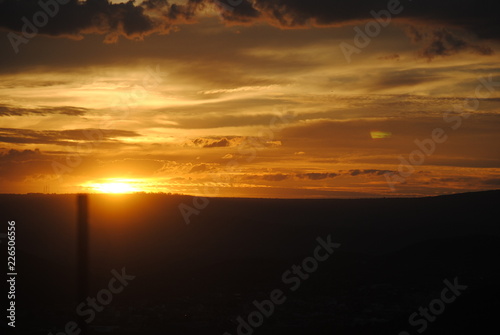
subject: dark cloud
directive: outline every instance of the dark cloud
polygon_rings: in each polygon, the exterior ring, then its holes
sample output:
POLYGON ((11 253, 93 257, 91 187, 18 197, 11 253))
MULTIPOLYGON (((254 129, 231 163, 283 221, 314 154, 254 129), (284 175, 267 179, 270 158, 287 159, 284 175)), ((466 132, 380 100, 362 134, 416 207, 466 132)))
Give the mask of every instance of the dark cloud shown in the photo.
MULTIPOLYGON (((273 24, 285 27, 292 27, 316 25, 340 25, 349 24, 363 20, 373 20, 372 11, 379 12, 387 9, 388 0, 364 0, 358 1, 354 4, 348 0, 323 0, 313 1, 291 0, 253 0, 252 5, 260 13, 259 17, 264 17, 273 24)), ((499 3, 494 0, 484 0, 480 1, 466 0, 458 2, 449 0, 437 2, 429 0, 420 0, 411 2, 401 1, 402 11, 398 14, 393 16, 393 20, 420 21, 435 25, 451 26, 465 29, 474 33, 481 38, 499 39, 500 25, 498 18, 499 3)), ((247 20, 256 14, 247 9, 248 15, 243 18, 247 20)), ((240 12, 233 14, 235 18, 241 18, 245 13, 240 12)))
POLYGON ((38 158, 42 155, 39 149, 32 150, 28 150, 30 149, 20 151, 20 150, 11 149, 3 153, 0 153, 0 161, 4 162, 5 161, 20 161, 28 159, 38 158))
POLYGON ((487 179, 486 181, 485 179, 483 183, 486 185, 496 186, 500 186, 500 178, 494 178, 492 179, 487 179))
POLYGON ((467 184, 472 185, 477 184, 477 183, 482 181, 482 179, 477 177, 465 176, 461 177, 451 177, 435 178, 431 178, 431 183, 447 183, 445 184, 454 183, 467 184))
POLYGON ((295 178, 311 180, 317 181, 318 180, 323 180, 329 178, 335 178, 341 174, 336 173, 326 172, 324 173, 284 173, 266 174, 262 176, 256 175, 251 176, 247 179, 252 179, 261 177, 263 180, 270 181, 278 182, 295 178))
POLYGON ((77 129, 56 131, 54 130, 49 130, 39 131, 26 129, 6 128, 0 128, 0 142, 8 143, 29 144, 47 144, 70 145, 75 145, 75 141, 88 141, 92 142, 97 140, 102 141, 109 141, 118 137, 132 137, 141 136, 137 133, 132 131, 112 129, 105 130, 88 128, 90 129, 77 129))
POLYGON ((240 3, 236 6, 232 6, 230 2, 226 0, 213 0, 212 2, 216 4, 222 10, 221 15, 226 22, 249 23, 259 18, 261 15, 260 11, 253 7, 253 5, 248 1, 243 0, 237 1, 240 3))
POLYGON ((392 173, 395 171, 386 170, 364 169, 366 170, 354 169, 345 172, 339 171, 338 173, 328 172, 322 172, 300 173, 296 173, 292 175, 278 174, 270 175, 266 175, 263 177, 265 180, 280 181, 290 178, 291 176, 295 176, 296 178, 303 179, 314 180, 314 181, 337 177, 343 175, 348 175, 352 176, 365 175, 380 176, 386 173, 392 173))
POLYGON ((263 15, 275 23, 285 27, 294 27, 315 24, 323 25, 328 24, 338 23, 355 20, 361 16, 368 15, 370 10, 378 7, 371 7, 377 4, 373 3, 370 7, 367 2, 363 3, 357 3, 355 7, 347 0, 328 1, 324 0, 311 2, 297 0, 256 0, 253 3, 255 8, 263 15))
POLYGON ((197 138, 192 141, 195 145, 204 148, 210 148, 227 147, 232 146, 232 142, 234 139, 230 137, 226 138, 227 137, 219 138, 215 138, 209 137, 211 138, 197 138))
MULTIPOLYGON (((219 9, 222 19, 227 23, 247 24, 265 21, 276 26, 289 28, 317 26, 337 26, 356 23, 368 20, 373 20, 372 11, 378 12, 387 9, 388 0, 361 0, 354 4, 348 0, 320 0, 314 1, 292 0, 244 0, 235 6, 226 0, 187 0, 182 4, 172 4, 165 0, 148 0, 137 4, 132 1, 120 4, 112 4, 105 0, 89 0, 82 2, 75 0, 70 0, 68 4, 60 5, 59 13, 50 19, 47 25, 39 29, 41 33, 54 36, 67 36, 80 37, 84 34, 92 33, 107 34, 106 41, 114 41, 120 35, 137 40, 153 32, 164 33, 169 31, 177 24, 193 22, 196 15, 208 5, 219 9)), ((498 18, 499 3, 495 0, 465 0, 460 2, 448 0, 438 2, 429 0, 409 1, 401 2, 402 11, 393 17, 393 21, 422 22, 432 25, 460 28, 473 33, 480 38, 498 40, 500 36, 500 22, 498 18)), ((22 17, 32 18, 35 13, 41 10, 37 0, 6 0, 0 3, 0 26, 19 33, 23 27, 22 17)))
POLYGON ((8 105, 0 105, 0 116, 11 116, 34 115, 46 115, 55 114, 75 116, 80 116, 86 114, 88 111, 88 109, 79 107, 68 106, 54 107, 48 107, 26 108, 16 107, 8 105))
MULTIPOLYGON (((105 0, 88 0, 83 2, 76 0, 71 0, 66 4, 57 6, 57 12, 55 7, 50 7, 49 11, 53 11, 54 15, 48 19, 47 24, 39 27, 38 32, 46 35, 59 36, 80 37, 84 34, 92 33, 107 34, 106 41, 113 42, 121 35, 134 39, 139 39, 154 32, 167 32, 171 29, 173 24, 189 21, 202 2, 197 0, 190 0, 184 5, 171 4, 167 1, 157 0, 148 0, 137 5, 132 1, 115 5, 105 0)), ((35 14, 43 10, 39 4, 39 0, 5 0, 0 6, 0 26, 15 32, 21 32, 24 24, 22 18, 26 17, 31 23, 35 14)), ((54 1, 50 3, 58 3, 54 1)))
POLYGON ((400 59, 400 55, 396 53, 388 55, 379 57, 378 59, 382 60, 395 61, 399 61, 400 59))
POLYGON ((388 71, 374 82, 375 89, 407 86, 411 86, 412 87, 419 84, 433 81, 438 80, 443 78, 437 74, 431 73, 424 69, 413 69, 411 70, 388 71))
POLYGON ((190 173, 195 173, 204 172, 208 170, 208 168, 206 164, 201 164, 193 166, 189 172, 190 173))
POLYGON ((263 176, 262 178, 267 181, 282 181, 290 178, 290 175, 284 174, 278 173, 280 174, 268 174, 263 176))
POLYGON ((387 170, 366 169, 365 170, 355 169, 354 169, 353 170, 349 170, 348 172, 351 176, 366 175, 375 175, 379 176, 383 175, 387 173, 395 173, 395 171, 387 170))
POLYGON ((333 178, 339 175, 340 174, 334 173, 305 173, 301 174, 297 174, 296 176, 301 179, 320 180, 329 178, 333 178))
POLYGON ((418 52, 421 57, 431 60, 438 56, 448 56, 456 54, 463 51, 469 51, 476 54, 483 55, 489 55, 493 54, 493 50, 488 46, 476 44, 456 35, 446 28, 439 28, 430 30, 427 28, 420 29, 412 26, 406 31, 411 40, 416 43, 423 44, 423 48, 418 52))
POLYGON ((20 150, 0 148, 0 179, 11 182, 14 181, 24 181, 27 177, 35 175, 49 175, 53 172, 50 165, 54 158, 54 156, 48 155, 46 153, 42 153, 39 149, 29 150, 20 150))
POLYGON ((387 173, 394 173, 394 171, 388 170, 364 169, 366 170, 354 169, 345 172, 339 171, 338 173, 328 172, 317 172, 305 173, 285 174, 281 173, 275 174, 268 174, 261 177, 265 180, 270 181, 281 181, 289 179, 294 176, 297 178, 311 180, 315 181, 338 177, 338 176, 345 175, 355 176, 362 175, 381 176, 387 173))
POLYGON ((225 138, 222 139, 218 141, 215 141, 209 144, 204 145, 205 148, 223 147, 227 147, 230 145, 228 140, 225 138))

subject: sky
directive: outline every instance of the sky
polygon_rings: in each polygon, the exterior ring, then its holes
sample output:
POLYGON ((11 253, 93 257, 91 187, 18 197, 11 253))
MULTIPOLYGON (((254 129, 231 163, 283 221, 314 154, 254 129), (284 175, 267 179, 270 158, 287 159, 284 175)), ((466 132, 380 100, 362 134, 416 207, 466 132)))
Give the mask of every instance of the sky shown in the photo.
POLYGON ((311 198, 411 197, 496 189, 500 186, 500 25, 497 1, 452 1, 408 0, 400 1, 290 0, 191 0, 187 1, 25 0, 0 0, 0 193, 157 192, 236 197, 311 198))

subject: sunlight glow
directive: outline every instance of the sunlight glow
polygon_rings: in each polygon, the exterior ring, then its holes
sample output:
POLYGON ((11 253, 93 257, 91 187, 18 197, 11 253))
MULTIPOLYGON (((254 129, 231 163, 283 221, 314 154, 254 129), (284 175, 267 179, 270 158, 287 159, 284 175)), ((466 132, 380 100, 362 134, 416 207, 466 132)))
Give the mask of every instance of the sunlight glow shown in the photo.
POLYGON ((88 186, 94 191, 100 193, 110 193, 114 194, 131 193, 141 191, 128 183, 120 182, 110 182, 112 183, 108 183, 94 184, 88 186))
POLYGON ((172 192, 170 179, 165 180, 146 178, 137 179, 133 178, 103 178, 105 179, 100 179, 89 181, 78 186, 80 192, 94 193, 113 194, 147 193, 163 193, 172 192))

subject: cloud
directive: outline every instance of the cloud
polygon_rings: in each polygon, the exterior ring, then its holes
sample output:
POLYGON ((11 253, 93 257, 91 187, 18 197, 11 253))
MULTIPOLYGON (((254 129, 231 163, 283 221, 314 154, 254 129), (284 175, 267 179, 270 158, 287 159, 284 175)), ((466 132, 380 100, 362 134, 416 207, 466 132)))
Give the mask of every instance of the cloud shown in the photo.
POLYGON ((377 78, 376 79, 373 84, 374 89, 383 89, 397 87, 413 87, 417 85, 439 80, 443 78, 436 74, 429 74, 426 70, 420 69, 414 69, 408 70, 404 70, 391 70, 384 72, 384 75, 377 78))
POLYGON ((482 55, 492 55, 494 52, 490 47, 473 43, 464 38, 458 36, 445 28, 435 28, 430 30, 427 28, 417 28, 411 25, 406 31, 408 35, 413 42, 423 44, 422 48, 419 52, 419 56, 431 60, 438 56, 450 56, 458 53, 462 51, 469 51, 475 54, 482 55))
POLYGON ((319 180, 330 178, 333 178, 337 176, 339 176, 339 174, 335 173, 304 173, 300 174, 295 175, 300 179, 319 180))
POLYGON ((44 107, 28 108, 16 107, 8 105, 0 105, 0 116, 14 116, 37 115, 45 115, 56 114, 74 116, 79 116, 83 115, 87 113, 88 109, 80 107, 67 106, 53 107, 44 107))
MULTIPOLYGON (((276 115, 270 114, 260 114, 256 115, 212 115, 206 116, 200 115, 178 116, 170 116, 168 120, 173 122, 173 124, 165 124, 164 127, 169 128, 198 129, 203 129, 246 126, 251 125, 264 126, 268 126, 271 120, 276 117, 276 115)), ((241 103, 241 100, 237 101, 241 103)))
POLYGON ((375 175, 380 176, 385 174, 386 173, 395 173, 395 171, 387 170, 366 169, 364 169, 366 170, 352 169, 354 170, 349 170, 348 172, 351 176, 366 175, 375 175))
MULTIPOLYGON (((373 20, 372 11, 378 12, 387 9, 387 0, 360 0, 354 5, 349 0, 320 0, 314 1, 292 0, 244 0, 235 7, 225 0, 187 0, 182 3, 170 3, 165 0, 147 0, 137 4, 132 1, 115 5, 106 0, 90 0, 84 1, 70 0, 68 4, 60 5, 58 14, 51 18, 46 26, 40 28, 40 33, 53 36, 65 36, 78 38, 91 33, 106 34, 106 42, 115 42, 120 35, 132 39, 140 39, 152 33, 168 33, 179 24, 196 22, 196 18, 206 14, 206 8, 210 7, 217 11, 224 22, 228 24, 250 24, 264 22, 282 28, 305 28, 313 26, 340 26, 373 20)), ((457 1, 445 0, 438 3, 430 0, 401 3, 402 11, 393 17, 393 21, 420 22, 430 25, 460 28, 473 33, 481 39, 500 39, 500 23, 498 19, 498 4, 496 0, 485 0, 478 3, 472 0, 457 1)), ((37 0, 6 0, 0 3, 0 26, 15 32, 21 32, 23 24, 22 17, 32 18, 33 14, 41 10, 37 0)))
POLYGON ((11 149, 3 153, 0 153, 0 160, 1 162, 10 161, 20 161, 41 157, 41 153, 39 149, 31 150, 27 149, 21 151, 13 149, 11 149))
POLYGON ((300 179, 305 179, 315 181, 329 179, 344 175, 355 176, 363 175, 380 176, 384 175, 386 173, 390 173, 395 171, 387 170, 365 169, 366 170, 354 169, 345 172, 339 171, 337 173, 331 172, 318 172, 302 173, 298 173, 284 174, 286 173, 268 174, 262 176, 262 179, 269 181, 282 181, 290 179, 293 177, 300 179))
POLYGON ((41 131, 25 129, 7 128, 0 128, 0 142, 8 143, 29 144, 46 144, 69 145, 76 145, 75 141, 95 141, 99 139, 99 141, 109 141, 117 137, 136 137, 141 135, 133 131, 111 129, 107 129, 104 131, 100 129, 77 129, 56 131, 54 130, 45 130, 41 131))
POLYGON ((32 175, 49 175, 53 173, 50 163, 52 162, 53 156, 42 153, 39 149, 29 150, 21 150, 0 148, 0 179, 11 182, 14 181, 21 181, 32 175))
MULTIPOLYGON (((132 39, 140 39, 154 32, 164 33, 169 32, 176 23, 188 22, 193 18, 194 14, 203 1, 189 0, 185 5, 171 4, 167 1, 159 0, 147 0, 137 5, 132 1, 118 4, 103 0, 89 0, 85 1, 71 0, 66 4, 57 6, 59 10, 49 9, 57 14, 51 16, 46 25, 38 28, 39 33, 52 36, 64 36, 78 38, 90 33, 107 34, 106 42, 115 42, 120 35, 132 39)), ((26 17, 31 23, 35 13, 42 11, 39 0, 6 0, 0 4, 0 26, 15 32, 21 32, 24 24, 22 18, 26 17)))
POLYGON ((455 184, 461 185, 476 186, 481 184, 483 185, 496 187, 496 186, 500 185, 500 178, 489 178, 485 177, 467 176, 450 176, 452 177, 431 178, 430 181, 431 184, 446 184, 450 186, 455 184))
POLYGON ((190 169, 189 173, 195 173, 204 172, 208 170, 208 168, 206 164, 199 164, 194 166, 190 169))
MULTIPOLYGON (((442 128, 447 136, 446 144, 436 144, 436 153, 426 157, 425 165, 471 166, 479 166, 498 167, 498 142, 500 137, 498 133, 499 117, 478 114, 464 121, 459 134, 451 128, 453 124, 448 118, 445 122, 442 113, 432 117, 408 116, 404 118, 395 117, 340 121, 328 120, 305 122, 298 123, 284 129, 280 133, 280 138, 286 147, 292 151, 302 150, 308 153, 306 157, 316 162, 334 159, 346 163, 366 164, 370 168, 380 164, 399 164, 399 156, 408 157, 413 151, 420 150, 417 144, 431 137, 433 129, 442 128), (370 132, 374 129, 383 129, 394 134, 391 138, 382 141, 371 139, 370 132)), ((443 110, 447 107, 445 103, 443 110)))
POLYGON ((500 186, 500 178, 494 178, 490 179, 484 180, 484 183, 485 185, 500 186))
POLYGON ((387 173, 394 173, 395 171, 388 170, 366 169, 362 170, 358 169, 354 169, 344 172, 339 170, 337 173, 331 172, 319 172, 301 173, 283 174, 285 173, 269 174, 265 175, 261 178, 268 181, 281 181, 289 179, 293 177, 300 179, 304 179, 316 181, 321 180, 329 179, 344 175, 353 176, 367 175, 374 176, 381 176, 387 173))
POLYGON ((225 137, 221 138, 197 138, 192 141, 194 144, 203 148, 210 148, 227 147, 231 146, 231 139, 229 139, 225 137))
MULTIPOLYGON (((387 9, 387 0, 365 0, 357 1, 355 7, 349 0, 320 0, 311 2, 299 0, 252 0, 252 7, 260 13, 258 14, 248 9, 233 12, 231 17, 228 13, 225 17, 233 21, 239 20, 247 23, 251 18, 266 19, 269 23, 283 27, 338 26, 356 23, 360 21, 373 20, 372 11, 378 12, 387 9)), ((421 0, 417 2, 406 3, 401 2, 402 12, 393 16, 392 20, 418 21, 436 25, 452 26, 462 28, 475 34, 480 38, 499 39, 500 25, 498 18, 498 3, 494 0, 485 0, 479 4, 472 0, 467 0, 459 2, 448 0, 437 2, 429 0, 421 0)))
POLYGON ((381 60, 395 61, 399 61, 400 59, 400 55, 396 53, 388 55, 379 57, 377 58, 381 60))
POLYGON ((292 179, 293 178, 312 180, 314 181, 327 179, 328 178, 332 178, 336 177, 340 175, 339 173, 334 173, 330 172, 320 173, 315 172, 313 173, 279 173, 260 175, 247 175, 246 179, 250 179, 261 178, 267 181, 279 182, 292 179))
POLYGON ((224 4, 226 6, 220 6, 222 18, 227 22, 250 23, 260 18, 261 16, 261 12, 255 8, 254 8, 252 3, 248 1, 242 0, 239 5, 233 6, 226 0, 221 0, 220 2, 214 1, 209 1, 211 2, 224 4), (232 10, 223 10, 229 8, 232 10))
POLYGON ((290 177, 290 175, 280 173, 278 174, 268 174, 263 176, 262 178, 267 181, 277 181, 277 182, 289 179, 290 177))
POLYGON ((225 147, 228 147, 229 145, 229 141, 225 138, 222 139, 218 141, 215 141, 209 144, 204 145, 203 147, 206 148, 225 147))

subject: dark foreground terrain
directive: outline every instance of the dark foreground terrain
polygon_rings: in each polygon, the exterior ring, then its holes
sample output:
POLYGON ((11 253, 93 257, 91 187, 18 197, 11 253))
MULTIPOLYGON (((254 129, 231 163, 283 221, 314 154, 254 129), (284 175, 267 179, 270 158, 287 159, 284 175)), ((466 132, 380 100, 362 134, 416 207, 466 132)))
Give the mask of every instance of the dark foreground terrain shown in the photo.
MULTIPOLYGON (((500 190, 418 199, 306 200, 210 199, 209 204, 186 224, 178 208, 181 203, 192 206, 193 198, 184 196, 152 195, 90 195, 89 201, 90 243, 90 299, 97 296, 96 307, 82 304, 77 296, 76 261, 76 195, 0 195, 1 234, 7 233, 7 221, 16 221, 16 327, 14 332, 5 324, 7 287, 2 286, 2 334, 79 334, 71 325, 81 313, 87 322, 89 334, 239 334, 347 334, 352 335, 375 334, 478 334, 495 333, 500 310, 499 269, 500 243, 499 207, 500 190), (128 279, 114 280, 112 271, 125 272, 128 279)), ((0 234, 2 277, 7 273, 7 239, 0 234)))

